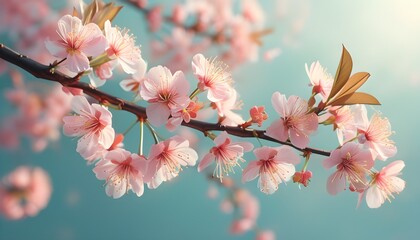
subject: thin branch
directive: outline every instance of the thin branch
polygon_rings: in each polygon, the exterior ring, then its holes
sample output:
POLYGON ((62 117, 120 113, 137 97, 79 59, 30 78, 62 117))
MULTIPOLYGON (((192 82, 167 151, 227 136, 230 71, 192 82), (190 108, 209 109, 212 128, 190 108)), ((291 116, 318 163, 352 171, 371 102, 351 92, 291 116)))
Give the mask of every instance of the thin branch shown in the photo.
MULTIPOLYGON (((122 110, 129 112, 135 115, 140 119, 147 119, 146 110, 144 107, 136 105, 95 88, 86 83, 79 82, 80 75, 76 76, 76 78, 69 77, 57 71, 51 71, 51 66, 44 65, 18 53, 9 48, 3 44, 0 44, 0 58, 1 58, 21 68, 30 73, 35 77, 60 83, 62 86, 82 89, 84 93, 94 98, 101 103, 106 104, 111 104, 117 106, 122 110)), ((309 152, 325 156, 329 156, 330 152, 312 148, 308 148, 302 149, 295 146, 289 142, 282 142, 265 135, 265 131, 263 130, 244 129, 240 127, 225 126, 223 125, 194 120, 189 121, 191 122, 182 122, 182 125, 199 131, 204 134, 208 131, 225 131, 234 136, 245 138, 253 138, 257 137, 268 141, 290 146, 304 153, 309 152)))

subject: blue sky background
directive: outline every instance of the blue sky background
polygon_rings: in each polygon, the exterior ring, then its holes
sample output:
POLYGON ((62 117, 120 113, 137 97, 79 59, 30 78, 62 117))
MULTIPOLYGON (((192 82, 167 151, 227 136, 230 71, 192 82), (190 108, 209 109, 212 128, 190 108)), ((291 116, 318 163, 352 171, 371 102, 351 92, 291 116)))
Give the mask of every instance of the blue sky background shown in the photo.
MULTIPOLYGON (((271 62, 250 63, 236 70, 234 74, 239 94, 244 101, 244 109, 257 105, 265 105, 272 120, 277 117, 270 103, 271 94, 276 90, 289 95, 293 94, 308 98, 310 93, 304 64, 318 60, 334 75, 340 56, 343 43, 353 56, 354 71, 368 71, 372 75, 368 82, 362 87, 362 91, 375 95, 383 105, 376 108, 389 118, 395 133, 392 137, 398 148, 397 156, 387 161, 403 159, 406 164, 402 177, 407 182, 406 189, 391 203, 385 203, 380 209, 369 209, 364 202, 360 208, 356 209, 357 196, 349 191, 335 196, 328 195, 325 188, 327 178, 331 172, 323 169, 320 164, 322 157, 314 157, 308 166, 315 174, 309 187, 301 190, 293 183, 283 186, 274 194, 268 196, 259 192, 255 181, 244 185, 260 199, 261 213, 258 223, 261 227, 273 229, 279 239, 412 239, 420 234, 417 217, 420 213, 420 189, 417 185, 419 164, 418 155, 420 131, 418 125, 420 114, 418 103, 420 84, 419 56, 420 28, 420 2, 383 0, 329 1, 325 0, 311 1, 300 0, 291 5, 291 9, 302 15, 305 24, 302 32, 295 36, 293 44, 287 44, 284 40, 295 17, 288 16, 282 20, 271 18, 268 25, 275 28, 276 32, 265 40, 267 48, 278 46, 282 48, 282 55, 271 62)), ((152 239, 254 239, 254 233, 237 236, 229 235, 228 230, 232 217, 219 211, 220 198, 216 201, 208 199, 206 195, 208 183, 195 167, 186 169, 172 182, 164 184, 156 190, 147 190, 141 199, 130 193, 117 201, 106 196, 102 182, 96 179, 90 167, 75 151, 77 140, 64 137, 41 154, 28 151, 12 152, 0 149, 0 177, 21 164, 41 166, 47 170, 52 178, 54 191, 49 206, 36 217, 13 222, 0 218, 0 239, 152 239)), ((116 23, 131 29, 142 46, 143 57, 147 60, 150 56, 148 40, 153 37, 147 34, 141 15, 127 6, 117 18, 116 23)), ((324 149, 334 149, 337 145, 335 134, 328 127, 321 127, 311 142, 311 146, 324 149)), ((114 111, 114 126, 121 132, 135 118, 129 114, 114 111)), ((125 143, 128 149, 136 152, 138 143, 137 130, 133 129, 125 143)), ((0 92, 10 87, 7 77, 1 76, 0 92)), ((117 82, 107 84, 104 89, 116 93, 117 82)), ((11 109, 8 104, 4 104, 0 109, 1 116, 5 116, 11 109)), ((212 142, 208 139, 202 139, 199 145, 206 146, 212 142)), ((265 7, 271 7, 272 1, 264 1, 265 7)), ((386 164, 381 162, 375 167, 379 169, 386 164)), ((254 157, 249 153, 246 157, 250 161, 254 157)), ((159 62, 149 62, 150 67, 159 62)), ((1 35, 2 42, 6 36, 1 35)))

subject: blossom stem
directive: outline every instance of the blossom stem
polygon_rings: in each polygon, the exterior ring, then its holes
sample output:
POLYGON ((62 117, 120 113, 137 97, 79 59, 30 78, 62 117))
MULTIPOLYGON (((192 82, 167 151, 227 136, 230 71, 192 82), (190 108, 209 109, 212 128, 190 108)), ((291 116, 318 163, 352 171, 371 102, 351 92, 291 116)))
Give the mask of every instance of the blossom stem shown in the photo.
POLYGON ((137 119, 132 123, 130 125, 123 133, 124 136, 136 125, 139 120, 140 119, 137 119))
POLYGON ((153 137, 156 145, 157 144, 161 141, 159 141, 159 137, 156 132, 147 120, 146 121, 146 125, 152 134, 153 137))
POLYGON ((63 58, 63 59, 59 61, 52 64, 51 67, 54 68, 56 67, 67 59, 68 58, 63 58))
POLYGON ((144 136, 143 132, 144 122, 143 124, 144 120, 142 119, 140 119, 140 137, 139 152, 138 150, 139 155, 143 155, 143 139, 144 141, 143 134, 144 136))
POLYGON ((104 53, 91 60, 89 64, 90 64, 90 67, 94 68, 99 66, 107 62, 111 61, 111 60, 108 56, 106 52, 104 52, 104 53))
POLYGON ((306 154, 305 158, 305 162, 301 172, 305 172, 307 168, 309 162, 310 156, 310 154, 306 154))
POLYGON ((258 136, 257 132, 255 131, 257 130, 253 130, 253 134, 255 138, 256 138, 260 145, 260 147, 263 147, 263 145, 259 137, 258 136))
POLYGON ((198 88, 196 88, 191 94, 189 97, 191 99, 192 99, 200 93, 201 93, 201 90, 198 88))
POLYGON ((209 131, 207 131, 204 133, 206 137, 211 138, 209 139, 214 140, 216 137, 217 136, 213 133, 209 131))

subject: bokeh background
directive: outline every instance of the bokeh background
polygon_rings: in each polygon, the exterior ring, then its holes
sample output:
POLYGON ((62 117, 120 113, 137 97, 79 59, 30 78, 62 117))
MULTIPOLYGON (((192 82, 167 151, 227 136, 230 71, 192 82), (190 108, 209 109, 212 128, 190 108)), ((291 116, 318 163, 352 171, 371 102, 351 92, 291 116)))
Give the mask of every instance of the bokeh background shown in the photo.
MULTIPOLYGON (((237 89, 244 102, 243 116, 252 105, 265 105, 271 118, 277 118, 270 104, 271 94, 276 90, 288 95, 295 94, 308 99, 310 91, 304 65, 318 60, 334 75, 343 43, 352 55, 354 63, 354 71, 368 71, 373 76, 361 89, 378 97, 383 106, 375 108, 388 117, 395 133, 392 137, 398 148, 398 154, 388 161, 403 159, 406 164, 402 178, 407 181, 406 189, 391 203, 385 203, 380 209, 368 209, 364 201, 360 208, 356 209, 357 195, 346 191, 336 196, 331 196, 325 191, 326 180, 331 172, 323 169, 320 164, 322 157, 313 157, 308 168, 315 174, 309 187, 301 189, 295 184, 282 185, 274 195, 260 194, 255 181, 244 185, 260 199, 261 213, 258 223, 261 227, 274 230, 278 239, 414 239, 420 235, 418 220, 420 213, 420 189, 417 185, 420 164, 418 157, 420 132, 419 127, 420 108, 418 104, 420 85, 420 2, 415 0, 394 1, 390 0, 353 1, 301 0, 286 2, 284 15, 269 18, 268 25, 274 28, 275 32, 264 39, 265 48, 280 47, 282 51, 279 57, 270 62, 262 61, 247 64, 234 70, 237 89)), ((220 201, 223 197, 223 190, 216 201, 207 198, 208 181, 193 168, 187 168, 172 182, 163 184, 156 190, 147 190, 140 199, 131 193, 117 200, 107 197, 102 182, 96 179, 90 167, 75 151, 77 140, 63 136, 60 141, 51 145, 43 153, 34 153, 28 150, 30 145, 24 143, 20 151, 0 150, 0 176, 4 175, 20 164, 41 166, 49 172, 54 189, 49 205, 37 217, 11 222, 0 217, 0 239, 58 239, 62 240, 85 239, 254 239, 254 233, 237 236, 230 235, 228 229, 233 216, 220 212, 220 201)), ((137 36, 137 40, 142 46, 143 57, 153 66, 160 62, 151 60, 149 41, 155 36, 148 34, 142 15, 128 5, 117 18, 115 24, 129 28, 137 36)), ((337 145, 336 137, 329 127, 322 127, 311 141, 311 146, 324 149, 334 149, 337 145)), ((114 127, 121 132, 135 118, 129 114, 114 111, 114 127)), ((125 144, 127 148, 136 151, 138 142, 138 132, 135 128, 128 136, 125 144)), ((1 93, 12 86, 6 75, 2 75, 0 83, 1 93)), ((122 96, 122 91, 116 90, 117 82, 105 85, 104 90, 122 96)), ((1 118, 14 109, 2 98, 1 118)), ((265 8, 274 12, 274 1, 262 1, 265 8)), ((202 150, 211 144, 211 140, 200 137, 202 150)), ((5 35, 0 35, 2 43, 10 41, 5 35)), ((247 154, 246 158, 252 161, 252 154, 247 154)), ((58 7, 63 3, 58 2, 52 3, 58 7)), ((388 163, 379 163, 378 169, 388 163)))

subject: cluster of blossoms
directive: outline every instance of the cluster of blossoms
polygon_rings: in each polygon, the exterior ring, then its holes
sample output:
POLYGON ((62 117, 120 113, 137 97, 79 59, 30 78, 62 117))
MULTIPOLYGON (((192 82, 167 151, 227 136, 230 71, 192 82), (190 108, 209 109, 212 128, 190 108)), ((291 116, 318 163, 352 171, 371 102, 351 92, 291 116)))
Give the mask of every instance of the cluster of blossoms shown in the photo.
POLYGON ((152 146, 148 157, 141 154, 132 153, 124 149, 121 144, 121 138, 116 137, 114 129, 112 127, 112 115, 107 108, 97 104, 90 105, 84 96, 75 96, 72 101, 72 109, 77 115, 64 117, 64 135, 79 137, 77 151, 87 160, 91 163, 97 162, 93 170, 98 179, 106 180, 106 194, 115 198, 119 198, 130 190, 140 196, 144 193, 144 183, 147 183, 149 188, 157 188, 162 182, 170 180, 177 176, 182 168, 188 166, 194 166, 198 157, 197 153, 193 149, 189 147, 189 141, 179 136, 175 136, 152 146))
POLYGON ((70 106, 71 96, 64 93, 59 85, 49 86, 51 87, 40 86, 25 84, 19 72, 12 72, 11 76, 14 84, 14 88, 5 92, 6 99, 17 109, 16 114, 8 116, 7 118, 2 120, 0 127, 0 146, 6 147, 10 149, 17 149, 20 144, 20 137, 24 136, 30 139, 33 151, 38 152, 44 150, 51 141, 56 141, 60 136, 60 129, 62 125, 62 119, 70 110, 70 106), (45 92, 38 93, 37 89, 42 87, 45 92))
POLYGON ((112 27, 109 19, 105 22, 103 32, 96 23, 83 24, 81 19, 75 16, 65 15, 58 22, 58 33, 60 38, 57 40, 47 40, 45 43, 48 50, 54 56, 63 59, 60 66, 64 68, 59 70, 75 74, 89 70, 92 72, 89 75, 92 85, 97 87, 103 85, 107 79, 112 78, 112 72, 115 67, 120 66, 126 73, 131 74, 137 72, 137 66, 143 62, 141 56, 140 48, 136 46, 133 36, 128 33, 128 30, 112 27))
MULTIPOLYGON (((219 56, 221 56, 222 60, 232 66, 251 61, 256 61, 259 57, 259 50, 262 42, 261 38, 272 31, 265 27, 266 20, 263 9, 259 1, 255 0, 247 0, 241 1, 238 8, 236 1, 228 0, 218 1, 208 0, 199 1, 195 0, 189 0, 184 3, 175 3, 169 11, 169 15, 164 14, 166 11, 163 6, 150 4, 146 1, 129 0, 135 5, 144 13, 151 32, 160 32, 165 23, 173 26, 170 33, 163 37, 161 41, 156 40, 151 44, 154 55, 158 57, 164 57, 168 60, 165 65, 169 66, 171 70, 180 69, 188 69, 189 58, 185 56, 193 55, 198 52, 204 52, 212 45, 221 45, 219 56)), ((265 58, 271 59, 279 54, 279 49, 266 54, 265 58)))
MULTIPOLYGON (((231 214, 235 212, 240 213, 233 219, 229 229, 232 234, 238 235, 243 234, 255 228, 257 219, 260 213, 260 206, 257 198, 253 196, 250 192, 245 189, 241 188, 235 184, 233 178, 226 177, 223 182, 218 185, 223 188, 227 191, 220 204, 220 210, 226 214, 231 214)), ((262 230, 258 229, 256 233, 256 240, 275 240, 275 235, 272 231, 268 230, 262 230)), ((209 187, 207 195, 211 199, 217 199, 220 194, 218 188, 213 184, 209 187)))
MULTIPOLYGON (((44 41, 47 36, 54 36, 56 33, 56 25, 60 15, 52 8, 50 6, 49 0, 28 0, 23 4, 16 2, 4 0, 0 0, 0 4, 2 7, 0 10, 0 34, 6 34, 12 41, 16 49, 20 52, 45 64, 52 62, 54 60, 45 48, 44 44, 38 44, 44 41)), ((0 75, 5 68, 7 68, 6 64, 0 63, 0 75)))
MULTIPOLYGON (((404 189, 405 185, 405 181, 398 177, 401 171, 405 166, 403 161, 399 160, 391 163, 378 172, 373 169, 376 159, 384 161, 396 154, 397 150, 394 142, 388 138, 393 134, 390 123, 387 118, 383 118, 379 113, 375 113, 369 120, 365 105, 352 105, 350 106, 330 106, 325 109, 325 115, 319 117, 319 122, 326 125, 332 125, 337 134, 340 145, 336 150, 332 151, 331 155, 323 161, 323 166, 328 169, 336 166, 336 171, 327 179, 327 189, 328 193, 335 195, 347 188, 360 194, 359 203, 365 193, 367 205, 371 208, 376 208, 381 206, 385 200, 389 200, 404 189)), ((326 105, 331 98, 331 93, 333 89, 333 79, 319 63, 319 61, 311 64, 310 68, 306 67, 313 95, 319 94, 321 98, 319 106, 326 105)), ((369 75, 365 74, 361 81, 366 81, 369 75)), ((351 77, 361 75, 365 73, 356 73, 351 77)))

